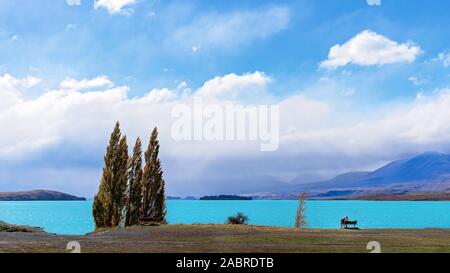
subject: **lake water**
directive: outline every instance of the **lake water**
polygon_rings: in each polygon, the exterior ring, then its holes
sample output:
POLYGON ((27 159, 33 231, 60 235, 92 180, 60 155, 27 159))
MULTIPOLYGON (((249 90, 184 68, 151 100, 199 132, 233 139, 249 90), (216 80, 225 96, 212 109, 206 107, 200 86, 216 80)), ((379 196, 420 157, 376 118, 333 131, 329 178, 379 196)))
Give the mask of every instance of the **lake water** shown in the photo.
MULTIPOLYGON (((450 228, 450 202, 383 202, 361 201, 307 201, 307 220, 310 228, 338 228, 340 219, 344 216, 358 220, 360 228, 450 228)), ((168 219, 170 224, 214 223, 219 224, 224 223, 227 217, 240 211, 246 214, 250 219, 250 224, 280 226, 293 226, 297 204, 295 201, 175 201, 167 201, 168 219)), ((0 202, 0 220, 10 223, 43 227, 47 232, 62 234, 85 234, 94 230, 94 225, 92 215, 92 201, 52 201, 8 202, 0 202)))

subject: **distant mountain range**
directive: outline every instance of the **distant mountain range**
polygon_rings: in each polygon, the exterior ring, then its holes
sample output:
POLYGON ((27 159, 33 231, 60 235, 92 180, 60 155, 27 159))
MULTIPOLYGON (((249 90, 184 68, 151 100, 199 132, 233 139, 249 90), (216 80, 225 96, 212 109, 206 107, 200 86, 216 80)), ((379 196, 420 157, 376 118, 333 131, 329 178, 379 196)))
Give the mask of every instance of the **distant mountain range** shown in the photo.
MULTIPOLYGON (((309 198, 318 199, 338 199, 399 200, 407 199, 416 200, 448 200, 450 193, 450 154, 428 152, 406 159, 394 161, 376 170, 345 173, 337 176, 329 180, 313 182, 313 176, 299 176, 289 183, 282 182, 270 176, 246 177, 231 181, 220 181, 228 185, 228 191, 218 193, 220 194, 237 194, 241 196, 250 196, 254 199, 298 199, 300 192, 307 192, 309 198)), ((50 200, 85 200, 85 198, 54 191, 44 190, 21 192, 8 192, 0 193, 0 201, 27 201, 50 200)), ((173 197, 168 197, 168 199, 180 199, 173 197)))
POLYGON ((45 190, 32 190, 34 191, 11 192, 0 192, 0 201, 80 201, 87 200, 83 197, 79 197, 55 191, 45 190))
POLYGON ((292 184, 288 186, 284 184, 280 184, 280 188, 264 193, 254 194, 253 196, 261 198, 280 199, 288 199, 297 198, 300 192, 307 191, 309 198, 324 199, 359 199, 363 196, 377 195, 381 194, 386 195, 398 195, 415 193, 446 192, 450 191, 450 155, 446 154, 429 152, 414 157, 402 160, 394 161, 378 169, 371 172, 354 172, 342 174, 332 179, 324 181, 304 184, 292 184))

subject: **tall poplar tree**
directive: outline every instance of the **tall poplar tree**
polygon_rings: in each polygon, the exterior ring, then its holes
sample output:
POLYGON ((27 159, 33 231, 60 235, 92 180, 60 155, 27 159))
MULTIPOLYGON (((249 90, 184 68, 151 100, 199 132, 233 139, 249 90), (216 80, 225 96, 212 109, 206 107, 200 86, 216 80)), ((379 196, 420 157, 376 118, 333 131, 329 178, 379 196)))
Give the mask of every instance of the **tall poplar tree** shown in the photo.
POLYGON ((142 176, 143 172, 142 167, 142 144, 140 138, 138 137, 135 144, 132 157, 129 159, 128 172, 128 186, 126 196, 126 212, 125 225, 130 226, 137 225, 139 221, 142 214, 142 176))
POLYGON ((122 215, 125 211, 125 195, 127 187, 128 177, 128 160, 129 162, 127 140, 126 136, 123 136, 120 141, 117 153, 115 171, 115 180, 113 184, 114 187, 112 192, 113 196, 113 207, 112 226, 118 226, 123 218, 122 215))
POLYGON ((160 147, 158 139, 158 129, 155 127, 151 134, 148 148, 145 154, 145 164, 142 183, 143 189, 143 218, 144 218, 153 222, 162 223, 166 223, 165 185, 163 177, 163 173, 160 160, 159 159, 159 149, 160 147))
POLYGON ((96 228, 110 227, 119 225, 123 208, 124 193, 126 189, 127 181, 128 148, 126 142, 126 137, 121 134, 119 121, 117 122, 110 138, 106 153, 104 157, 104 165, 102 177, 100 182, 99 191, 94 199, 93 212, 96 228))

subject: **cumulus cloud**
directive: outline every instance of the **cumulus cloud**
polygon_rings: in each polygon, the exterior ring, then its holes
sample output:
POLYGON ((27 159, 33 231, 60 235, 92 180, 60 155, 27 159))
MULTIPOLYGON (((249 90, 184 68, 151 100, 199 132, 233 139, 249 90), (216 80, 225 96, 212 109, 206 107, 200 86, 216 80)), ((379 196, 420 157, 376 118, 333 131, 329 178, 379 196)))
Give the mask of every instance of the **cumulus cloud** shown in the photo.
POLYGON ((63 89, 71 89, 75 90, 90 89, 94 88, 105 87, 105 86, 109 87, 114 86, 112 82, 108 77, 104 76, 100 76, 93 79, 88 80, 88 79, 77 80, 72 78, 67 78, 63 81, 60 84, 60 88, 63 89))
POLYGON ((290 20, 290 13, 288 7, 278 6, 261 9, 215 14, 209 14, 196 18, 190 23, 184 25, 175 30, 174 34, 170 39, 171 46, 175 42, 185 47, 185 49, 190 51, 193 49, 193 45, 197 48, 207 49, 224 48, 234 48, 246 44, 255 40, 266 38, 286 28, 290 20))
POLYGON ((429 150, 444 150, 448 149, 450 142, 447 137, 450 133, 450 125, 447 121, 450 117, 450 90, 444 88, 436 97, 427 97, 421 96, 411 103, 393 108, 377 118, 370 120, 360 120, 353 123, 332 128, 324 128, 300 134, 285 135, 287 142, 308 143, 308 145, 297 146, 297 151, 301 150, 319 153, 342 154, 346 155, 363 156, 390 155, 393 159, 403 154, 418 153, 429 150))
POLYGON ((125 8, 136 3, 136 0, 95 0, 94 5, 94 9, 103 8, 107 9, 110 14, 118 14, 123 13, 128 14, 133 11, 132 10, 128 8, 129 9, 125 8))
POLYGON ((5 108, 6 108, 20 101, 21 100, 21 96, 20 87, 24 87, 23 86, 28 84, 28 80, 23 80, 17 79, 8 74, 6 74, 1 77, 0 78, 0 107, 5 108))
POLYGON ((22 90, 30 88, 40 83, 41 79, 31 76, 27 76, 26 78, 20 79, 14 77, 9 74, 6 74, 0 77, 0 108, 7 108, 21 101, 22 99, 22 90))
POLYGON ((266 95, 265 87, 271 82, 271 78, 259 71, 242 75, 237 75, 233 73, 224 76, 216 77, 204 83, 204 84, 198 91, 196 95, 208 97, 213 97, 226 100, 238 100, 242 101, 251 98, 256 99, 266 95))
POLYGON ((7 74, 0 78, 0 123, 4 129, 0 135, 0 162, 14 162, 15 168, 27 170, 27 176, 17 177, 17 169, 12 176, 7 176, 7 168, 1 171, 0 177, 16 180, 27 179, 36 187, 75 189, 74 193, 79 193, 90 196, 97 190, 102 158, 107 140, 115 121, 119 120, 131 144, 138 135, 146 139, 153 126, 159 126, 162 147, 162 154, 170 194, 191 194, 216 189, 218 193, 226 187, 214 178, 227 178, 230 182, 230 173, 242 173, 245 168, 247 176, 258 175, 291 176, 299 173, 324 174, 332 175, 342 171, 363 169, 408 154, 430 150, 448 151, 450 128, 450 90, 444 90, 430 97, 422 96, 408 103, 372 111, 374 116, 367 118, 354 114, 353 120, 342 118, 341 113, 332 103, 310 98, 303 95, 295 95, 276 101, 280 107, 280 150, 262 156, 258 144, 248 141, 174 141, 171 136, 171 127, 174 121, 171 115, 172 108, 180 103, 189 105, 192 99, 198 96, 214 99, 214 103, 225 105, 231 102, 244 105, 245 95, 261 97, 269 96, 270 83, 274 80, 260 71, 246 74, 230 74, 216 77, 207 81, 196 90, 191 90, 184 82, 173 88, 152 89, 141 97, 128 97, 129 88, 125 86, 115 86, 107 79, 64 80, 57 89, 48 91, 37 97, 27 97, 27 89, 39 82, 31 77, 19 79, 7 74), (63 179, 65 183, 77 183, 75 185, 52 184, 43 176, 46 172, 52 180, 63 179), (77 179, 64 178, 69 173, 77 173, 77 168, 86 175, 77 179), (196 161, 195 167, 185 163, 196 161), (97 91, 90 91, 87 87, 95 87, 97 91), (194 181, 193 184, 186 185, 186 181, 194 181))
POLYGON ((413 85, 418 86, 422 85, 428 82, 427 80, 418 78, 417 76, 412 76, 407 79, 413 83, 413 85))
POLYGON ((153 126, 158 125, 163 129, 161 133, 166 139, 170 139, 171 109, 177 103, 188 102, 192 96, 199 95, 217 99, 228 97, 236 100, 238 91, 244 93, 255 85, 257 89, 271 80, 262 73, 256 72, 239 76, 234 74, 217 77, 207 82, 198 90, 192 94, 190 89, 184 81, 175 88, 152 89, 141 97, 128 98, 129 87, 123 86, 115 87, 111 81, 105 76, 89 79, 79 80, 68 78, 60 83, 58 89, 49 91, 36 98, 28 98, 24 90, 38 83, 38 79, 31 77, 18 79, 8 74, 0 78, 0 124, 8 128, 8 132, 0 135, 0 156, 19 157, 26 153, 39 150, 63 142, 82 142, 86 144, 89 139, 98 144, 98 140, 103 140, 111 126, 116 120, 122 121, 125 126, 129 126, 131 134, 145 136, 153 126))
POLYGON ((334 69, 351 64, 359 65, 363 66, 380 65, 399 63, 412 63, 422 51, 419 47, 410 42, 404 43, 399 43, 369 30, 366 30, 358 34, 342 45, 337 44, 330 49, 328 59, 320 63, 320 68, 334 69))
POLYGON ((14 77, 9 74, 4 74, 0 79, 0 86, 8 88, 19 87, 30 88, 40 83, 41 79, 38 78, 30 75, 25 78, 19 79, 18 79, 14 77))

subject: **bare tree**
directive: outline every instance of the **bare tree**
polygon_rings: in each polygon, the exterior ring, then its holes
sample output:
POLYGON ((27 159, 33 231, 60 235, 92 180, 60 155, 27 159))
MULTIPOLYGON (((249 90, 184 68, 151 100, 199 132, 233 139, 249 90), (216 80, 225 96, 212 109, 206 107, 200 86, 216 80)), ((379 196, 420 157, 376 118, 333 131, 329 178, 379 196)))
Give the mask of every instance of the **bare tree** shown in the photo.
POLYGON ((308 224, 306 221, 306 194, 307 193, 303 192, 300 197, 299 202, 298 200, 298 205, 296 214, 295 223, 296 228, 303 228, 308 224))

